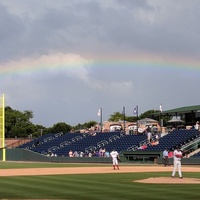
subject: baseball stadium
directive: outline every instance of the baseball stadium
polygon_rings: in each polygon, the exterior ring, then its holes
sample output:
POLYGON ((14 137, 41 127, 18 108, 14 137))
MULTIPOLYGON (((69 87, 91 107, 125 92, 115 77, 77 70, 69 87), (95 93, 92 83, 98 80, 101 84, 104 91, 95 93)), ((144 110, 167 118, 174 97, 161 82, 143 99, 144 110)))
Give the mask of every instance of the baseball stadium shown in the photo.
POLYGON ((200 106, 191 106, 173 109, 154 114, 160 118, 165 115, 179 115, 184 116, 186 126, 184 127, 175 120, 175 126, 170 129, 163 127, 159 121, 155 127, 155 121, 150 121, 144 120, 140 127, 147 127, 151 134, 151 139, 150 141, 145 131, 140 133, 124 127, 119 130, 100 131, 92 132, 49 133, 35 139, 25 140, 9 145, 5 145, 5 127, 4 94, 0 99, 0 177, 1 181, 0 194, 0 199, 48 199, 99 200, 103 199, 116 200, 132 199, 141 200, 173 200, 200 199, 199 189, 200 179, 200 131, 191 125, 199 119, 200 106), (183 178, 180 179, 177 171, 174 178, 172 178, 173 164, 173 153, 176 148, 180 148, 183 154, 181 161, 181 167, 183 178), (109 154, 115 148, 119 154, 119 170, 113 170, 112 164, 112 160, 109 154), (168 166, 164 166, 163 152, 167 147, 169 154, 168 166), (69 152, 73 152, 73 156, 70 156, 69 152))

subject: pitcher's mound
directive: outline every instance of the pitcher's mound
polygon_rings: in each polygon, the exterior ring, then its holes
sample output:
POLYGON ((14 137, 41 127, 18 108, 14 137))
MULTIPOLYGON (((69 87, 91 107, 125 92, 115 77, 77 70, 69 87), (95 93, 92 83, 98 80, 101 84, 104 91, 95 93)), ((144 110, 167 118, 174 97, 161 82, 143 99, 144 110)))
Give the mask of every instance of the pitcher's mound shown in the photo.
POLYGON ((163 184, 200 184, 200 179, 192 178, 185 178, 181 179, 177 177, 171 178, 173 177, 151 177, 147 179, 137 180, 133 182, 145 183, 160 184, 160 183, 163 184))

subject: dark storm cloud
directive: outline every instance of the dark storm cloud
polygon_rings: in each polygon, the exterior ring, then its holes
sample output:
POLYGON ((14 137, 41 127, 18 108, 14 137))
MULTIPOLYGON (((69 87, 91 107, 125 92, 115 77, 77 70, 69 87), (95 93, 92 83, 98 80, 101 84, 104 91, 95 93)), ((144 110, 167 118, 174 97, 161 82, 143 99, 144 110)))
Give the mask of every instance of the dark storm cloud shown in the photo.
POLYGON ((27 22, 27 18, 20 18, 7 12, 6 8, 1 5, 1 25, 6 29, 1 29, 2 35, 7 33, 2 45, 6 43, 5 47, 5 51, 15 51, 22 54, 39 53, 46 53, 57 49, 67 52, 73 51, 79 53, 81 52, 88 53, 97 51, 97 53, 103 53, 111 51, 150 51, 167 53, 190 54, 198 55, 199 39, 200 28, 197 26, 200 15, 198 11, 200 6, 200 2, 196 2, 186 10, 184 7, 176 8, 177 4, 171 4, 168 9, 172 8, 171 13, 166 13, 163 7, 157 6, 149 1, 133 1, 128 0, 124 1, 117 1, 111 6, 103 7, 101 1, 79 1, 69 4, 64 1, 60 1, 64 5, 60 7, 49 7, 38 17, 27 22), (10 47, 14 43, 21 46, 21 49, 16 50, 10 47))
POLYGON ((122 1, 120 0, 115 1, 121 6, 124 7, 131 9, 136 9, 140 8, 146 10, 154 10, 154 7, 147 3, 149 2, 146 0, 138 0, 140 1, 136 0, 124 0, 122 1))
POLYGON ((59 121, 64 121, 70 124, 83 123, 89 120, 98 120, 97 113, 99 106, 104 107, 104 121, 113 112, 122 110, 122 106, 126 106, 127 115, 132 115, 132 109, 138 104, 141 112, 151 109, 157 109, 162 102, 164 109, 169 109, 187 104, 196 104, 200 98, 195 89, 191 90, 195 85, 199 85, 199 76, 200 30, 198 23, 200 16, 200 1, 192 0, 168 0, 164 1, 154 0, 86 0, 67 1, 63 0, 52 1, 46 0, 0 0, 0 66, 5 75, 1 77, 0 92, 5 91, 10 106, 20 110, 30 109, 34 111, 34 122, 48 126, 59 121), (131 60, 126 60, 127 56, 131 60))
POLYGON ((0 3, 0 41, 1 45, 0 52, 0 60, 5 62, 6 61, 12 57, 12 59, 17 57, 17 55, 16 55, 19 50, 19 45, 25 29, 24 23, 22 22, 20 18, 14 15, 10 15, 12 14, 8 13, 7 8, 3 6, 0 3))

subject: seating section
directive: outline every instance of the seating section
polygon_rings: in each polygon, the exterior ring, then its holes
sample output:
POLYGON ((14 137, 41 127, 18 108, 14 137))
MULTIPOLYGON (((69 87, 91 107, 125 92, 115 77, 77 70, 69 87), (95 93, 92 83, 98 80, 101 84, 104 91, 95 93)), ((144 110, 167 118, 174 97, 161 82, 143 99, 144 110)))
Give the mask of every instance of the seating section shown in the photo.
POLYGON ((26 143, 19 146, 18 148, 22 148, 31 149, 38 145, 40 145, 48 142, 49 141, 50 141, 58 137, 61 133, 55 134, 51 133, 47 133, 49 134, 46 134, 36 139, 26 143))
MULTIPOLYGON (((30 143, 28 143, 26 148, 39 153, 46 154, 49 152, 54 152, 58 149, 66 146, 76 141, 78 141, 82 139, 87 136, 85 134, 77 133, 72 133, 74 134, 69 133, 65 134, 60 134, 56 133, 58 134, 48 134, 48 136, 39 138, 30 143), (38 142, 39 140, 39 144, 38 142)), ((25 148, 22 146, 18 147, 21 148, 25 148)))
POLYGON ((194 157, 199 158, 200 156, 200 152, 199 152, 195 154, 191 157, 194 157))
POLYGON ((142 135, 126 135, 122 137, 118 140, 117 140, 110 142, 106 145, 105 146, 106 150, 110 151, 109 152, 113 150, 114 149, 115 149, 119 152, 123 151, 124 150, 135 150, 134 148, 138 147, 139 143, 142 141, 146 140, 147 136, 144 134, 140 134, 142 135))
MULTIPOLYGON (((145 134, 135 135, 126 135, 122 132, 116 131, 117 132, 97 133, 93 134, 71 133, 59 133, 55 134, 51 133, 45 135, 35 140, 20 146, 17 148, 24 148, 46 155, 51 152, 57 154, 57 156, 68 156, 68 153, 70 150, 79 152, 83 152, 84 154, 88 154, 89 152, 98 151, 102 148, 104 148, 109 152, 115 148, 118 152, 124 151, 131 151, 138 150, 138 147, 142 144, 147 143, 147 137, 145 134)), ((181 146, 196 138, 196 137, 200 137, 199 131, 193 130, 175 130, 170 133, 164 136, 159 139, 159 144, 154 146, 148 144, 146 150, 150 150, 157 151, 157 150, 162 151, 166 148, 173 150, 178 146, 182 147, 181 146)))
POLYGON ((67 145, 64 147, 59 148, 54 152, 58 155, 61 155, 68 156, 68 153, 71 149, 74 153, 74 151, 88 153, 95 150, 99 149, 102 147, 106 146, 109 142, 109 140, 116 140, 119 138, 120 138, 119 132, 111 132, 107 133, 96 133, 96 135, 87 135, 81 140, 76 141, 72 141, 69 145, 67 145))
POLYGON ((158 150, 162 151, 166 148, 170 149, 168 150, 173 150, 177 147, 181 147, 186 144, 198 137, 200 137, 199 133, 200 133, 199 131, 195 130, 175 130, 170 133, 159 139, 159 144, 155 146, 153 146, 149 145, 146 149, 147 150, 158 150))

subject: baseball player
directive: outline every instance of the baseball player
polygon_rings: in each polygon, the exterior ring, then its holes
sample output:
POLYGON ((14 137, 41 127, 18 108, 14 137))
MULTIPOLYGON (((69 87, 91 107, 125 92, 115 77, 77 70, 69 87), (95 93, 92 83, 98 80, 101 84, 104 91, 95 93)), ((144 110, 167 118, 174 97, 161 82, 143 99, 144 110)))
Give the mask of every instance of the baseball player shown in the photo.
POLYGON ((112 159, 113 165, 113 167, 114 171, 116 167, 119 171, 119 166, 118 162, 119 156, 118 152, 114 149, 113 150, 110 154, 110 155, 112 159))
POLYGON ((177 148, 174 152, 174 168, 172 174, 172 178, 174 178, 176 171, 177 167, 178 169, 178 173, 180 178, 182 178, 181 165, 181 160, 182 156, 183 156, 181 151, 180 148, 177 148))

